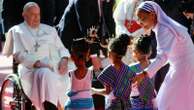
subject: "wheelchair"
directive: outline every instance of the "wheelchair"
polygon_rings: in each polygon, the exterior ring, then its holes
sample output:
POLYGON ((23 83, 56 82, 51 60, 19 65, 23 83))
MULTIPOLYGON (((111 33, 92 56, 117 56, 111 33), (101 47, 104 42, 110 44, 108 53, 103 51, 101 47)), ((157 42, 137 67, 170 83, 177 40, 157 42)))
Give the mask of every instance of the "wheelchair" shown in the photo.
POLYGON ((36 110, 35 107, 34 107, 29 99, 25 94, 22 87, 20 77, 19 79, 19 75, 17 71, 17 67, 18 65, 14 59, 13 61, 13 73, 8 75, 4 80, 2 86, 0 93, 0 110, 36 110))

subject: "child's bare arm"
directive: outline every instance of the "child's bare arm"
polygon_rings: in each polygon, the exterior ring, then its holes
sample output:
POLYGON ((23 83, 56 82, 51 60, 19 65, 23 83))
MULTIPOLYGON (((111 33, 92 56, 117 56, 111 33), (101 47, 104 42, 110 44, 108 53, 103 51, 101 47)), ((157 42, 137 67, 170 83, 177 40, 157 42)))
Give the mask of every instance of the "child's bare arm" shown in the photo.
POLYGON ((105 85, 105 88, 101 89, 92 88, 92 94, 95 94, 104 95, 104 96, 108 94, 112 91, 111 87, 107 85, 105 85))

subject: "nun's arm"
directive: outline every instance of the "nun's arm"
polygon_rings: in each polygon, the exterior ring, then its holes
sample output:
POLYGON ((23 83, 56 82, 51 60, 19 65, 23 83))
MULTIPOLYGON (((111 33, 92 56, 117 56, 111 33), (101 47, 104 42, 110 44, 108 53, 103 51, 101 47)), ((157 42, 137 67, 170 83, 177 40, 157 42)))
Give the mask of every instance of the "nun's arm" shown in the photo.
POLYGON ((157 51, 157 55, 153 62, 148 66, 149 67, 145 69, 145 70, 151 78, 152 77, 153 77, 158 70, 166 64, 168 60, 170 55, 172 55, 172 50, 177 46, 175 45, 177 41, 176 37, 171 33, 171 31, 167 28, 160 28, 160 29, 157 34, 157 44, 158 46, 157 51))

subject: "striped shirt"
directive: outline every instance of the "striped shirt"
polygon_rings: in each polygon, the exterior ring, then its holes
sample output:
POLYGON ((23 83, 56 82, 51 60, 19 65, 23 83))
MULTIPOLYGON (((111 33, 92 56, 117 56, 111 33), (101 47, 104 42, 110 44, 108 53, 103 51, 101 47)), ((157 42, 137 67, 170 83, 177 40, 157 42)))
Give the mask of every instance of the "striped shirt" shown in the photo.
POLYGON ((124 64, 122 64, 120 70, 116 70, 112 65, 107 66, 101 73, 98 77, 98 80, 104 84, 108 85, 112 87, 114 96, 121 99, 125 100, 129 100, 130 98, 131 88, 131 84, 132 80, 135 76, 135 73, 131 71, 128 65, 124 64))
MULTIPOLYGON (((152 107, 154 105, 152 104, 152 100, 155 98, 155 91, 154 91, 154 86, 152 80, 149 77, 146 77, 145 79, 143 79, 143 81, 140 83, 140 85, 138 85, 139 97, 141 99, 141 102, 138 102, 136 101, 137 103, 135 105, 137 105, 138 107, 145 107, 146 106, 146 107, 152 107), (138 105, 137 103, 139 103, 138 105)), ((143 70, 140 64, 138 63, 130 65, 130 68, 133 72, 138 73, 141 72, 143 70)), ((133 103, 132 103, 132 106, 133 106, 133 103)), ((136 100, 135 98, 134 100, 136 100)), ((135 102, 135 101, 132 101, 135 102)), ((133 89, 132 90, 133 91, 133 89)), ((132 100, 133 100, 133 99, 132 100)))

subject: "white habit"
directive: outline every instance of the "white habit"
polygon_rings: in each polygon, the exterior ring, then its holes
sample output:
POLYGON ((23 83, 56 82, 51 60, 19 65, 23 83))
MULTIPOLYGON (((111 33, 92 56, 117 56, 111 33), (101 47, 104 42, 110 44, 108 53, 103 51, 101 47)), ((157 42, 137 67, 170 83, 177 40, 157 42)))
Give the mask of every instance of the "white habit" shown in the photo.
POLYGON ((170 68, 162 84, 158 94, 157 97, 158 110, 194 110, 194 56, 194 46, 186 28, 176 22, 167 16, 162 10, 156 3, 150 1, 146 1, 146 3, 151 4, 154 9, 155 12, 157 17, 157 23, 153 30, 155 32, 157 41, 157 52, 158 52, 154 62, 150 64, 148 68, 147 69, 148 75, 152 76, 167 62, 171 63, 170 64, 170 68))

